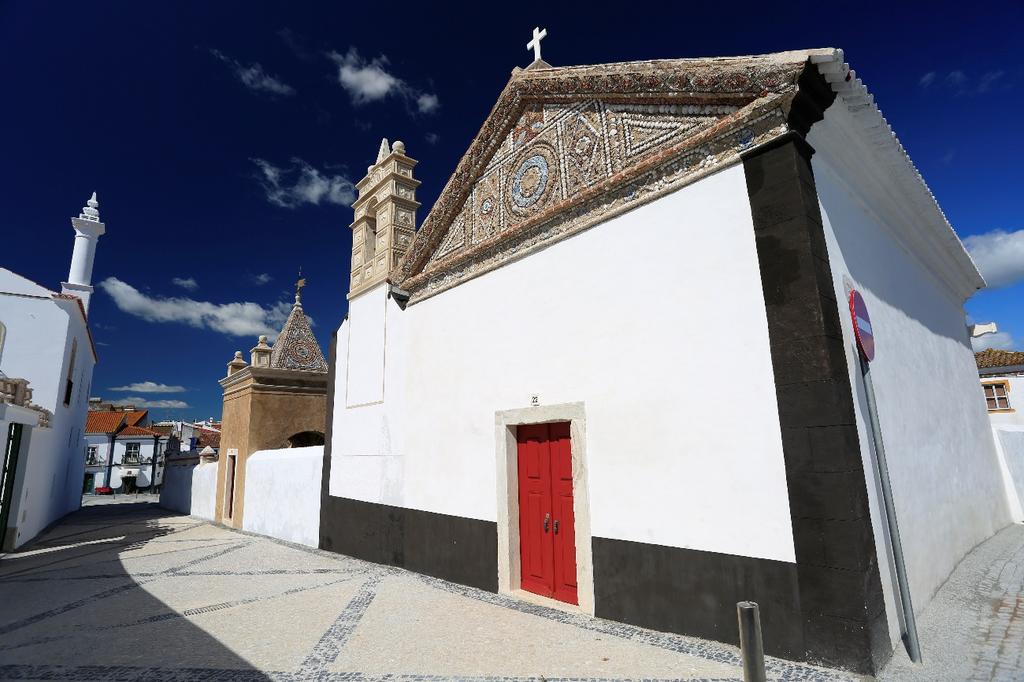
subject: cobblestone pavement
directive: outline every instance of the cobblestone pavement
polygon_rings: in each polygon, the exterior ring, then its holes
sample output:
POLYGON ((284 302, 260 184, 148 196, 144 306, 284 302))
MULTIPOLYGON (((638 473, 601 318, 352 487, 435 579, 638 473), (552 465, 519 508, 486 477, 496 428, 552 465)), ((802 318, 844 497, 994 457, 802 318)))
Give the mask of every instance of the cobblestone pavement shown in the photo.
POLYGON ((883 680, 905 680, 913 682, 972 681, 1021 682, 1024 678, 1024 525, 1016 524, 1005 529, 973 550, 957 567, 918 619, 919 637, 922 643, 922 665, 912 665, 901 646, 879 678, 883 680))
MULTIPOLYGON (((0 558, 0 680, 191 681, 321 680, 400 681, 559 679, 635 679, 740 680, 737 650, 732 647, 643 629, 543 607, 404 571, 234 531, 187 516, 173 515, 150 504, 128 502, 87 507, 61 523, 23 551, 0 558)), ((841 680, 850 678, 820 669, 769 659, 769 677, 775 680, 841 680)))
POLYGON ((86 494, 82 496, 82 507, 88 507, 115 504, 155 503, 159 503, 159 495, 146 493, 133 493, 129 494, 122 494, 102 495, 86 494))

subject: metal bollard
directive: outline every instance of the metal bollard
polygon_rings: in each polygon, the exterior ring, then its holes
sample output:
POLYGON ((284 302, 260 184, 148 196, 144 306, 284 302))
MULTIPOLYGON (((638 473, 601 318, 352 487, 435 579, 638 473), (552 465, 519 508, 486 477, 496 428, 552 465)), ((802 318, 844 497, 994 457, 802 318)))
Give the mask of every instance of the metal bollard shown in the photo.
POLYGON ((737 610, 739 630, 739 636, 744 682, 766 682, 766 677, 759 611, 758 603, 747 601, 737 602, 737 610))

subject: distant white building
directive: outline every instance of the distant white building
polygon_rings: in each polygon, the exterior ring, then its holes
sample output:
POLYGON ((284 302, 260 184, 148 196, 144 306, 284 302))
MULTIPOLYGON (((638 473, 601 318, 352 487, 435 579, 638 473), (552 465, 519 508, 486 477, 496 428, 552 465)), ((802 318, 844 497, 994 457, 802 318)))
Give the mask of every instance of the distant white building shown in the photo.
POLYGON ((992 429, 1011 514, 1015 521, 1024 523, 1024 352, 988 349, 975 354, 984 399, 992 429))
POLYGON ((975 355, 990 420, 994 426, 1013 425, 1024 427, 1024 370, 1024 352, 988 349, 975 355))
POLYGON ((148 410, 115 410, 111 411, 89 411, 86 425, 86 466, 83 490, 88 494, 103 486, 108 486, 119 492, 130 492, 151 487, 151 481, 155 480, 158 487, 162 481, 164 459, 169 449, 176 453, 178 449, 178 439, 171 431, 148 425, 148 410))
MULTIPOLYGON (((11 454, 13 472, 3 484, 12 490, 4 499, 6 523, 2 536, 2 548, 9 549, 22 545, 55 520, 79 507, 84 464, 84 428, 90 384, 97 357, 89 328, 87 314, 92 291, 91 278, 97 240, 106 230, 99 218, 98 203, 94 194, 79 216, 71 219, 76 237, 68 280, 58 293, 4 268, 0 268, 0 375, 28 380, 32 389, 34 404, 52 413, 48 428, 34 428, 29 439, 21 439, 17 452, 11 454)), ((2 434, 3 442, 8 445, 8 434, 2 434)))

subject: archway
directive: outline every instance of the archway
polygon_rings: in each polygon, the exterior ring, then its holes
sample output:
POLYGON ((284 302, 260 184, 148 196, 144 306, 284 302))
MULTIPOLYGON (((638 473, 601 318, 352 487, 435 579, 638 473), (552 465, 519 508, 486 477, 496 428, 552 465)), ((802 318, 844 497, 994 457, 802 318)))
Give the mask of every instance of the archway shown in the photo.
POLYGON ((317 431, 304 431, 295 434, 288 438, 285 447, 293 448, 298 447, 305 447, 321 445, 325 445, 325 437, 324 433, 317 431))

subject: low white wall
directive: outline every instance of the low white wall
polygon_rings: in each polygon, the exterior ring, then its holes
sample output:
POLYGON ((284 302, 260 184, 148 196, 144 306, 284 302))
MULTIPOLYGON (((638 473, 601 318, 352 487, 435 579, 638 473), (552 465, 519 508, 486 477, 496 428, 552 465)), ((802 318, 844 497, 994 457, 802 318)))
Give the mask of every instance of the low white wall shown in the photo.
POLYGON ((215 505, 217 462, 199 463, 199 457, 170 458, 164 471, 163 482, 160 493, 160 505, 165 508, 209 520, 214 518, 215 505))
POLYGON ((246 464, 245 487, 245 503, 243 521, 243 530, 317 548, 319 542, 320 496, 324 446, 312 447, 259 451, 249 457, 246 464))
POLYGON ((192 476, 192 498, 191 515, 208 520, 213 520, 215 516, 216 492, 216 483, 218 467, 216 461, 200 463, 194 470, 192 476))
POLYGON ((1007 425, 993 428, 998 453, 1011 513, 1015 522, 1024 522, 1024 426, 1011 426, 1007 425))

